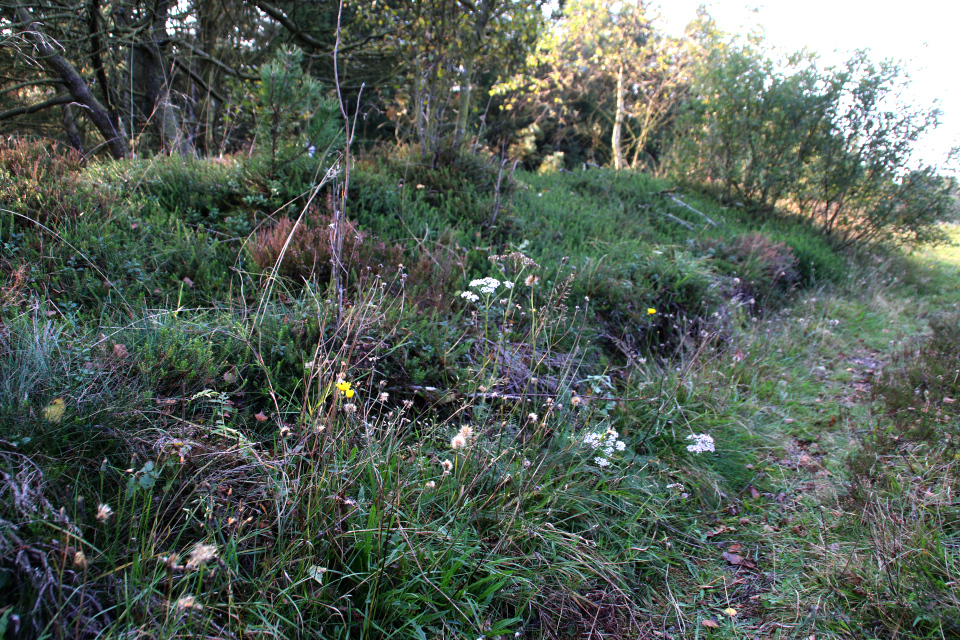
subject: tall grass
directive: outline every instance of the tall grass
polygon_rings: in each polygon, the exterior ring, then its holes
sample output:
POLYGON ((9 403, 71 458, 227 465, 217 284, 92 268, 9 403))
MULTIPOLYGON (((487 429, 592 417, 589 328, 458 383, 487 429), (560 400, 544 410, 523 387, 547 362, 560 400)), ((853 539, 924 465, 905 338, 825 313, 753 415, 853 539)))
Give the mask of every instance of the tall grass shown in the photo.
MULTIPOLYGON (((422 638, 505 637, 554 638, 645 637, 654 632, 690 638, 708 628, 734 636, 765 615, 800 616, 787 591, 836 603, 844 565, 831 561, 822 583, 766 571, 765 558, 778 557, 786 517, 801 517, 799 490, 808 468, 778 461, 806 453, 824 419, 813 399, 831 384, 823 353, 851 349, 853 326, 871 327, 870 344, 880 339, 879 317, 905 305, 875 267, 848 263, 806 228, 761 220, 649 177, 594 170, 572 174, 496 176, 482 156, 436 168, 401 156, 360 163, 352 184, 344 305, 329 293, 328 192, 316 192, 312 204, 259 190, 242 161, 178 164, 171 160, 98 166, 70 176, 86 189, 76 197, 104 206, 45 218, 21 202, 1 232, 4 305, 0 324, 0 626, 19 637, 227 637, 422 638), (744 529, 746 564, 727 591, 729 567, 718 561, 721 527, 744 529), (712 435, 717 451, 693 452, 691 436, 712 435), (734 606, 742 618, 716 613, 734 606)), ((916 519, 901 543, 877 551, 883 567, 945 520, 916 519)), ((792 628, 815 633, 836 628, 835 621, 813 613, 792 628)), ((819 476, 824 504, 839 510, 840 488, 819 476)), ((878 596, 866 620, 893 620, 896 612, 878 596)), ((26 194, 22 177, 7 170, 0 183, 26 194)), ((890 593, 903 594, 927 584, 911 577, 890 593)), ((952 561, 935 561, 927 575, 953 572, 952 561)), ((60 188, 31 174, 44 189, 60 188)))

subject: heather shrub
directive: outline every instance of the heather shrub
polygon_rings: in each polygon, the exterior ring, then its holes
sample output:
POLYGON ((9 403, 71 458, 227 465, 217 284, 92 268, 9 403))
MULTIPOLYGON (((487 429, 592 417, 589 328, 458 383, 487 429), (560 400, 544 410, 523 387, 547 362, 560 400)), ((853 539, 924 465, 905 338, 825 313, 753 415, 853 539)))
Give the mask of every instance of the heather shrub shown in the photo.
MULTIPOLYGON (((283 216, 273 225, 256 233, 248 245, 248 251, 253 262, 261 272, 281 276, 299 284, 308 280, 321 281, 330 277, 332 264, 331 241, 333 218, 331 213, 313 215, 305 220, 296 221, 283 216)), ((394 267, 401 263, 402 251, 398 246, 392 246, 359 229, 354 222, 344 221, 344 242, 341 260, 344 267, 362 279, 379 273, 387 266, 394 267)))

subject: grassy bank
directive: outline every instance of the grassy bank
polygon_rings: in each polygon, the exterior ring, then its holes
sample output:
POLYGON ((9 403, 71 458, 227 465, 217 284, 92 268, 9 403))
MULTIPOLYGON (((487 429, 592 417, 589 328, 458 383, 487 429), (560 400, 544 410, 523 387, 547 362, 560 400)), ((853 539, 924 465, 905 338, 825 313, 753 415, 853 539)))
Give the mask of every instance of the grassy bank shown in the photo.
POLYGON ((264 183, 242 160, 188 163, 163 158, 89 167, 33 144, 2 150, 2 329, 0 333, 0 492, 0 624, 14 637, 194 637, 457 638, 480 637, 941 637, 955 632, 952 454, 938 440, 955 427, 942 361, 954 357, 956 315, 935 323, 958 299, 948 252, 920 257, 841 255, 801 221, 761 216, 645 176, 599 170, 544 175, 503 173, 482 158, 463 158, 437 170, 399 156, 362 159, 353 175, 345 245, 346 305, 329 299, 331 199, 322 191, 307 205, 295 187, 264 183), (943 417, 915 430, 898 417, 922 369, 923 399, 943 417))

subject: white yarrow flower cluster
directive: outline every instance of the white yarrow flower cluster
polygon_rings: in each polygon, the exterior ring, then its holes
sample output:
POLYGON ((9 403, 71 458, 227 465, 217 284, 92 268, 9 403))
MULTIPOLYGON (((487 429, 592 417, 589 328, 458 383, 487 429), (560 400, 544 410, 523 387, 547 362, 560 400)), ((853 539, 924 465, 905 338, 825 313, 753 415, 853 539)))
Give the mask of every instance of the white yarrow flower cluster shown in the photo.
POLYGON ((693 444, 687 445, 687 450, 693 453, 715 452, 715 443, 713 438, 707 434, 691 434, 685 439, 694 441, 693 444))
POLYGON ((501 283, 499 280, 488 276, 487 278, 472 280, 469 286, 475 288, 479 287, 481 293, 486 294, 494 293, 501 283))
MULTIPOLYGON (((506 281, 502 282, 495 278, 488 277, 486 278, 472 280, 469 285, 470 288, 479 288, 480 294, 493 294, 502 285, 508 289, 512 289, 515 283, 506 281)), ((465 291, 460 294, 460 297, 472 302, 476 302, 480 299, 476 293, 469 291, 465 291)))
POLYGON ((511 289, 515 286, 513 282, 505 281, 502 282, 492 277, 487 277, 487 278, 472 280, 469 286, 473 288, 479 287, 481 293, 488 294, 494 293, 498 287, 502 285, 507 289, 511 289))
POLYGON ((614 457, 614 452, 623 452, 626 448, 625 442, 619 439, 619 434, 612 428, 602 432, 596 432, 587 434, 584 438, 584 444, 592 449, 599 450, 603 455, 594 458, 594 463, 601 468, 611 465, 610 458, 614 457))

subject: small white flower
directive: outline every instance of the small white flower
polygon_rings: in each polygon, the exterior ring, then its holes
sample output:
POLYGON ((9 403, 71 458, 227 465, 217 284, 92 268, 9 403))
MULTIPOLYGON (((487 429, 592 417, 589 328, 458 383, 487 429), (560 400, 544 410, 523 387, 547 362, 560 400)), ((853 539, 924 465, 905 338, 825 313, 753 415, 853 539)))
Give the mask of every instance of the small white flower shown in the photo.
POLYGON ((381 392, 379 395, 378 400, 382 403, 384 403, 388 401, 389 397, 389 393, 385 392, 381 392))
POLYGON ((611 464, 609 460, 605 458, 600 457, 596 457, 595 456, 594 461, 598 466, 602 468, 610 465, 611 464))
POLYGON ((530 413, 527 417, 528 421, 531 422, 537 422, 539 418, 537 414, 535 413, 530 413))
POLYGON ((514 283, 508 281, 506 281, 502 283, 504 284, 502 285, 511 290, 514 286, 514 283))
POLYGON ((690 434, 686 439, 695 441, 694 443, 687 446, 687 450, 692 453, 715 452, 715 443, 713 438, 707 434, 690 434))
POLYGON ((626 447, 626 444, 622 441, 618 440, 616 443, 615 447, 617 451, 624 451, 626 447))
POLYGON ((469 291, 465 291, 461 293, 460 297, 469 301, 474 302, 479 301, 479 295, 469 291))
POLYGON ((349 403, 343 406, 346 413, 351 414, 355 413, 357 411, 357 407, 354 403, 349 403))

